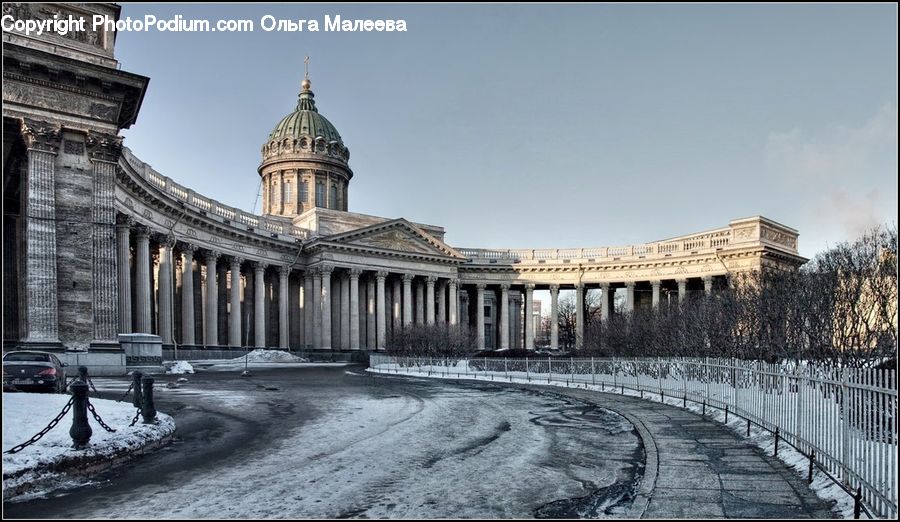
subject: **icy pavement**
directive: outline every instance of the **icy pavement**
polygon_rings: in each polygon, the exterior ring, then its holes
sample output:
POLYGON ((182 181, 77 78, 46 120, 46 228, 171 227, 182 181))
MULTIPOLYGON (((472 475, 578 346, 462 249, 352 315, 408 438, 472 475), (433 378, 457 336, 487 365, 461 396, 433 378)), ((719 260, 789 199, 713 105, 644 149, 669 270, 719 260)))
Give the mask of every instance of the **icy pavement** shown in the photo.
MULTIPOLYGON (((187 413, 225 393, 244 394, 247 404, 228 410, 228 404, 215 403, 227 420, 237 416, 247 417, 249 438, 199 464, 171 466, 169 472, 140 472, 139 468, 74 502, 64 499, 34 504, 31 512, 51 517, 122 518, 309 518, 313 517, 468 518, 525 518, 568 515, 596 517, 623 516, 629 507, 631 492, 643 469, 643 447, 633 427, 622 416, 580 400, 488 385, 465 385, 354 375, 337 368, 298 368, 288 377, 274 379, 260 371, 254 381, 227 378, 220 373, 194 374, 184 388, 160 392, 160 400, 185 400, 187 413), (187 388, 195 388, 196 396, 185 395, 187 388), (327 372, 328 379, 315 380, 327 372)), ((198 423, 215 423, 220 417, 206 413, 198 423)), ((186 461, 205 446, 198 444, 191 452, 180 455, 186 461)), ((237 427, 218 430, 227 435, 237 427)), ((179 456, 177 444, 169 455, 179 456)))

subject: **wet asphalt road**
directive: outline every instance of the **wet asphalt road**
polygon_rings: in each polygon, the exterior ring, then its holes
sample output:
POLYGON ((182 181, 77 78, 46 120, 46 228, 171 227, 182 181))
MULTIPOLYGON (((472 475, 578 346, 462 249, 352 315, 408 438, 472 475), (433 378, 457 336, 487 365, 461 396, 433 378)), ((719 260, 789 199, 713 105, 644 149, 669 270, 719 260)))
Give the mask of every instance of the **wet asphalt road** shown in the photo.
MULTIPOLYGON (((574 517, 621 516, 627 511, 644 462, 643 446, 632 426, 617 414, 578 399, 481 383, 453 383, 366 375, 361 366, 315 366, 255 370, 250 378, 241 378, 238 372, 204 372, 187 376, 189 382, 176 389, 163 388, 168 375, 158 378, 157 409, 173 416, 177 424, 176 440, 170 446, 94 478, 91 484, 42 499, 4 505, 5 518, 328 517, 574 517)), ((118 399, 129 383, 124 379, 96 379, 102 398, 118 399)))

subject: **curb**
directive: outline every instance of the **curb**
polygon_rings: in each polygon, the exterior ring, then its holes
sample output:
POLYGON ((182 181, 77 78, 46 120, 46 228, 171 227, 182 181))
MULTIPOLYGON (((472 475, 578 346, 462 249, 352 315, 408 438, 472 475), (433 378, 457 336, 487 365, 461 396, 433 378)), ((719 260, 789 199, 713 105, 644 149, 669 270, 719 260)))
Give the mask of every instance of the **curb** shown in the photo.
POLYGON ((14 475, 3 475, 3 501, 7 502, 33 490, 45 487, 52 489, 53 485, 61 479, 93 476, 119 466, 137 457, 154 451, 170 443, 173 439, 176 428, 173 423, 173 428, 160 438, 149 442, 139 447, 123 449, 111 455, 69 456, 32 468, 22 470, 14 475), (7 486, 6 482, 25 476, 30 477, 25 481, 14 486, 7 486))

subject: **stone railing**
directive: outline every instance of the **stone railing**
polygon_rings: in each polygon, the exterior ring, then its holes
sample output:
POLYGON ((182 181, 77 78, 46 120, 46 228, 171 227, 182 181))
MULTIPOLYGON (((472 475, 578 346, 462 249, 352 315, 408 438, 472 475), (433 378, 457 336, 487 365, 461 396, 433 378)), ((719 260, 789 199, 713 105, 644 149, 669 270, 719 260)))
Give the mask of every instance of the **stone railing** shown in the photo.
POLYGON ((590 262, 605 260, 617 260, 621 258, 640 258, 650 256, 668 256, 676 254, 692 254, 706 252, 713 252, 730 244, 731 240, 731 228, 717 230, 667 241, 625 246, 563 249, 489 249, 457 248, 459 252, 468 258, 469 263, 496 263, 500 264, 528 262, 544 262, 548 261, 569 262, 576 260, 590 262))
POLYGON ((127 147, 123 149, 122 157, 132 170, 142 177, 149 183, 161 191, 174 199, 189 205, 202 214, 218 216, 226 224, 232 225, 239 224, 242 230, 259 233, 271 237, 272 233, 303 239, 308 239, 309 235, 307 230, 296 227, 291 224, 252 214, 236 208, 226 205, 197 193, 175 182, 171 179, 157 172, 149 165, 138 159, 127 147))

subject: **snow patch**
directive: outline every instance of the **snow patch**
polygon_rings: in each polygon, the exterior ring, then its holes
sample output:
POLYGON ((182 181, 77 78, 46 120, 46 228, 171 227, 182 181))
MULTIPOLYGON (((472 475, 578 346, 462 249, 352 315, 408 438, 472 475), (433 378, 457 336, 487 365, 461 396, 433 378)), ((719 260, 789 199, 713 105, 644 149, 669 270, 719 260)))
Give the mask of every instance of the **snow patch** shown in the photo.
POLYGON ((284 362, 307 362, 306 359, 296 356, 286 351, 278 350, 255 349, 244 356, 239 357, 229 360, 232 362, 243 362, 245 361, 253 363, 284 362))
MULTIPOLYGON (((81 458, 100 461, 114 458, 171 435, 175 429, 174 419, 166 414, 158 413, 156 424, 144 424, 140 421, 134 426, 129 426, 136 410, 130 403, 91 398, 90 402, 104 421, 117 432, 113 433, 105 431, 89 414, 88 419, 93 432, 88 449, 74 450, 69 432, 73 415, 71 411, 51 430, 38 441, 15 454, 3 454, 3 479, 4 501, 11 499, 17 487, 26 483, 71 482, 64 474, 52 470, 65 461, 81 458)), ((4 393, 2 409, 2 448, 4 452, 16 445, 25 442, 45 427, 63 408, 70 399, 70 395, 22 393, 4 393)))
POLYGON ((174 362, 165 362, 163 363, 166 368, 166 374, 194 374, 194 369, 192 365, 186 361, 176 361, 174 362))

